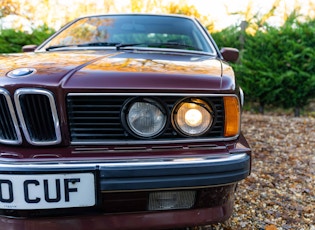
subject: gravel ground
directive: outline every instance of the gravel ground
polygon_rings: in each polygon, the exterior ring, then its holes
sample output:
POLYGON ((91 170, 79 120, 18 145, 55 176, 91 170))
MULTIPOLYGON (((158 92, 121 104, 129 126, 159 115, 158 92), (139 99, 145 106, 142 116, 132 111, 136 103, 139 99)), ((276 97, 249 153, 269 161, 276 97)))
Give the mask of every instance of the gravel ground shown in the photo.
POLYGON ((301 230, 315 230, 315 118, 311 118, 303 117, 297 118, 286 116, 268 116, 247 114, 243 114, 242 129, 253 151, 252 173, 248 178, 240 183, 236 197, 234 214, 226 223, 208 226, 195 229, 216 230, 252 229, 265 230, 284 230, 288 229, 301 230))

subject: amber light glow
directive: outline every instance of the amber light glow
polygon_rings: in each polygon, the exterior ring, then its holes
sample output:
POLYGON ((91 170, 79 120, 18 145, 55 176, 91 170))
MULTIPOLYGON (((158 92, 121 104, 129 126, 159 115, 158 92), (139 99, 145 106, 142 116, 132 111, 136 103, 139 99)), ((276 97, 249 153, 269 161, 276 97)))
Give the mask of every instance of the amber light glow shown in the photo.
POLYGON ((224 97, 225 118, 225 124, 224 135, 225 137, 229 137, 234 136, 239 134, 240 130, 240 107, 239 103, 238 98, 234 97, 224 97))

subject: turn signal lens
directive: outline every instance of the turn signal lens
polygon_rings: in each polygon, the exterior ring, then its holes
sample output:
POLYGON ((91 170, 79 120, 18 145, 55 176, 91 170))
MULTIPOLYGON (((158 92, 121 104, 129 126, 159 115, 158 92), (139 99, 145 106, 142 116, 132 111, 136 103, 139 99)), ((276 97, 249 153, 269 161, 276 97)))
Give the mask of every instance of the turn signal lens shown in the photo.
POLYGON ((240 107, 239 102, 237 97, 224 97, 225 120, 224 136, 227 137, 231 137, 239 134, 240 130, 240 107))

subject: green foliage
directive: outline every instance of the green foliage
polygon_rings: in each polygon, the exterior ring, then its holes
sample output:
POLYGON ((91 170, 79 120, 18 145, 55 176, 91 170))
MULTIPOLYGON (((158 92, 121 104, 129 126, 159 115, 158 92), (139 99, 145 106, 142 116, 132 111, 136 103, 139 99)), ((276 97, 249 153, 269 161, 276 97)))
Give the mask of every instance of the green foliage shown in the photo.
POLYGON ((211 34, 214 39, 219 47, 232 47, 240 49, 241 47, 240 41, 241 33, 240 29, 238 27, 232 26, 230 27, 228 27, 221 31, 220 32, 216 32, 211 34))
POLYGON ((24 44, 28 42, 27 36, 22 32, 20 31, 16 31, 12 29, 6 29, 1 31, 0 42, 0 53, 7 53, 20 52, 23 45, 24 44))
POLYGON ((244 91, 247 100, 259 104, 262 109, 266 105, 276 107, 293 108, 296 112, 308 105, 309 101, 315 97, 315 52, 314 48, 315 40, 315 20, 311 20, 302 23, 297 20, 298 16, 293 12, 284 25, 278 28, 265 25, 253 35, 243 33, 244 44, 240 43, 242 33, 236 28, 230 28, 213 35, 219 46, 232 46, 241 50, 240 63, 234 64, 235 70, 238 80, 244 91))
POLYGON ((49 37, 56 32, 55 31, 55 30, 51 28, 46 25, 44 25, 34 30, 32 34, 30 34, 31 43, 34 44, 38 45, 40 44, 49 37))
POLYGON ((54 33, 54 30, 49 28, 45 25, 36 29, 30 34, 21 31, 17 31, 13 29, 8 29, 0 30, 0 53, 10 53, 21 52, 22 48, 24 45, 33 44, 39 45, 41 43, 51 35, 54 33))

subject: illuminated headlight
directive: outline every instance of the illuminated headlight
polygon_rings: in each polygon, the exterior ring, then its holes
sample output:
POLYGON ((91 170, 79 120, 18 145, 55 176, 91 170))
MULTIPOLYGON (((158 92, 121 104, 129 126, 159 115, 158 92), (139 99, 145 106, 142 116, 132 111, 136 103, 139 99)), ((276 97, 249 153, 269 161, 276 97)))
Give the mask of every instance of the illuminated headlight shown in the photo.
POLYGON ((210 128, 213 122, 213 113, 211 108, 205 101, 198 99, 191 98, 182 102, 178 104, 173 112, 173 122, 177 130, 181 133, 188 136, 199 136, 207 132, 210 128))
POLYGON ((127 104, 124 110, 123 114, 125 122, 132 133, 140 137, 146 138, 150 138, 155 136, 159 134, 165 128, 167 120, 167 115, 165 110, 162 105, 158 102, 152 99, 146 98, 142 98, 144 99, 134 100, 127 104))

